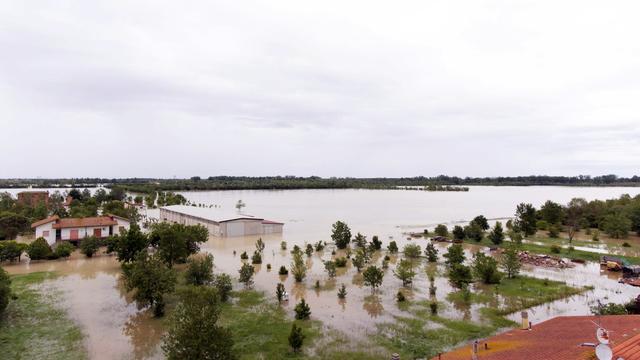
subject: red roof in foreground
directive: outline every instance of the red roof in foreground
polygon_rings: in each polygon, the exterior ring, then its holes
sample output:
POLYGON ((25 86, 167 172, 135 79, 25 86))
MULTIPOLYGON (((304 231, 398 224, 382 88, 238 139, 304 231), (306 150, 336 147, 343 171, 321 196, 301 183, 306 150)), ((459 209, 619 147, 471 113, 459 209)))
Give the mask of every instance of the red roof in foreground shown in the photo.
POLYGON ((625 360, 640 360, 640 334, 633 337, 614 347, 613 351, 614 353, 614 359, 620 357, 625 360))
MULTIPOLYGON (((579 345, 587 342, 598 343, 595 335, 596 331, 596 323, 600 322, 602 327, 609 331, 611 346, 614 350, 614 360, 621 356, 626 360, 640 360, 640 315, 619 315, 617 316, 560 316, 532 326, 532 330, 525 330, 515 329, 484 340, 480 342, 478 355, 480 360, 569 360, 594 359, 595 351, 593 347, 584 347, 579 345), (484 349, 484 343, 488 343, 488 350, 484 349)), ((433 359, 452 360, 471 360, 471 346, 467 345, 433 359)))
POLYGON ((56 215, 49 217, 46 218, 33 223, 31 226, 32 228, 36 228, 38 226, 49 223, 50 222, 58 220, 60 218, 56 215))
POLYGON ((69 228, 82 227, 95 227, 104 226, 117 225, 117 221, 113 217, 107 216, 102 216, 98 217, 76 218, 63 218, 58 220, 52 227, 55 229, 69 228))

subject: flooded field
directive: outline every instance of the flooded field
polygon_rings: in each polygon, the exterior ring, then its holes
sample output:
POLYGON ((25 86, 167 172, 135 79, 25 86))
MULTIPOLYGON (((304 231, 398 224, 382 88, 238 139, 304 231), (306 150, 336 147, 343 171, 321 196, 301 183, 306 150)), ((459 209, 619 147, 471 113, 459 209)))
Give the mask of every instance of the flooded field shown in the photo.
MULTIPOLYGON (((275 287, 278 282, 283 282, 291 296, 289 303, 284 305, 292 315, 295 303, 303 297, 310 304, 313 318, 321 321, 328 327, 358 339, 375 332, 377 324, 394 321, 394 315, 403 315, 394 298, 402 283, 392 274, 397 258, 393 255, 381 289, 373 295, 368 287, 363 286, 362 277, 349 263, 347 268, 338 268, 337 277, 331 280, 324 270, 323 261, 331 259, 331 245, 307 258, 308 276, 304 283, 296 284, 291 276, 278 276, 278 268, 283 265, 290 267, 290 251, 294 245, 330 240, 331 224, 337 220, 347 221, 354 233, 361 232, 367 236, 378 235, 386 248, 390 240, 396 240, 400 248, 409 243, 417 243, 424 249, 428 242, 424 239, 408 240, 406 233, 432 227, 439 223, 453 224, 482 214, 491 219, 511 217, 518 202, 530 202, 537 206, 548 199, 564 203, 574 197, 607 199, 625 193, 636 194, 640 191, 636 188, 504 187, 472 187, 469 192, 433 192, 390 190, 329 190, 182 192, 184 196, 195 203, 212 204, 230 208, 240 199, 247 204, 246 213, 285 222, 284 234, 261 237, 266 244, 262 265, 256 265, 255 288, 266 292, 268 297, 275 299, 275 287), (336 297, 337 288, 344 283, 349 294, 343 302, 336 297), (287 241, 287 251, 280 249, 281 241, 287 241), (320 281, 320 288, 315 288, 316 281, 320 281)), ((54 271, 61 276, 46 283, 44 288, 59 291, 72 319, 83 328, 90 357, 97 359, 126 358, 162 358, 159 346, 163 329, 162 320, 152 319, 146 311, 140 311, 123 290, 119 280, 120 268, 114 257, 103 255, 88 259, 75 253, 71 259, 7 265, 3 267, 13 274, 40 271, 54 271)), ((576 286, 594 286, 595 290, 535 307, 529 311, 532 321, 537 322, 559 315, 588 314, 596 300, 624 302, 640 293, 640 289, 617 283, 619 274, 602 271, 598 264, 590 263, 563 270, 525 267, 525 273, 537 277, 563 281, 576 286)), ((446 301, 446 295, 452 291, 440 265, 431 265, 423 261, 417 265, 418 273, 409 295, 413 300, 429 299, 427 271, 436 271, 437 299, 448 304, 440 310, 441 317, 480 321, 477 305, 463 306, 446 301)), ((213 254, 217 272, 226 272, 237 278, 241 252, 252 253, 258 235, 238 238, 211 238, 202 246, 202 250, 213 254)), ((387 251, 382 251, 372 260, 378 264, 387 251)), ((465 245, 468 255, 479 249, 471 245, 465 245)), ((436 244, 442 255, 448 244, 436 244)), ((157 210, 148 210, 148 217, 157 216, 157 210)), ((339 250, 335 256, 343 256, 339 250)), ((518 320, 519 313, 512 318, 518 320)))

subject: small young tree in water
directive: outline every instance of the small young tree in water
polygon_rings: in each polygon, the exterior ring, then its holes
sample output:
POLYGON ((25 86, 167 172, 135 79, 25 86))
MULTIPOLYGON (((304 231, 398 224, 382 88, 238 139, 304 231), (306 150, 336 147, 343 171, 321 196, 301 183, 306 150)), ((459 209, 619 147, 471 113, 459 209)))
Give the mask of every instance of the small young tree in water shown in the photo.
POLYGON ((397 243, 395 241, 391 241, 387 247, 389 252, 392 253, 397 253, 399 249, 398 248, 397 243))
POLYGON ((278 283, 276 287, 276 296, 279 303, 280 303, 283 301, 285 293, 285 288, 283 284, 282 283, 278 283))
POLYGON ((359 251, 361 250, 359 249, 355 256, 352 260, 353 266, 356 267, 356 268, 359 273, 364 266, 365 264, 365 257, 363 251, 359 251))
POLYGON ((265 248, 265 244, 261 238, 259 238, 256 242, 255 247, 257 252, 261 253, 263 252, 265 248))
POLYGON ((383 271, 375 266, 370 266, 363 272, 364 284, 367 286, 371 286, 373 292, 382 284, 384 273, 383 271))
POLYGON ((291 272, 295 278, 296 282, 302 282, 306 276, 306 267, 303 260, 302 251, 298 248, 294 248, 294 251, 292 251, 292 257, 291 272))
POLYGON ((261 264, 262 262, 262 258, 261 253, 256 250, 252 256, 252 264, 261 264))
POLYGON ((422 251, 420 246, 416 244, 408 244, 403 248, 403 252, 406 258, 416 258, 420 257, 422 251))
POLYGON ((239 280, 242 283, 244 283, 245 287, 249 287, 253 282, 254 268, 251 264, 245 263, 244 263, 240 269, 239 272, 240 275, 239 280))
POLYGON ((80 243, 80 252, 85 255, 85 256, 90 258, 99 250, 100 246, 100 240, 93 236, 91 236, 84 238, 80 243))
POLYGON ((512 278, 518 275, 521 267, 521 263, 518 252, 515 246, 511 245, 506 248, 502 256, 501 265, 502 269, 506 272, 508 278, 512 278))
POLYGON ((327 272, 330 278, 332 278, 336 276, 336 265, 334 261, 325 261, 324 263, 325 269, 327 272))
POLYGON ((306 244, 305 252, 307 256, 307 257, 311 257, 313 255, 314 249, 312 245, 310 244, 306 244))
POLYGON ((370 245, 372 249, 376 251, 381 249, 382 245, 382 243, 379 239, 377 235, 374 235, 372 238, 371 244, 370 245))
POLYGON ((362 235, 359 231, 354 238, 353 241, 356 245, 356 246, 360 248, 364 248, 368 245, 367 244, 366 236, 362 235))
POLYGON ((227 273, 223 273, 215 276, 213 281, 213 285, 216 289, 220 298, 221 302, 225 302, 229 299, 229 294, 233 289, 231 277, 227 273))
POLYGON ((438 256, 438 251, 433 243, 429 243, 426 248, 425 253, 427 257, 428 262, 437 262, 438 256))
POLYGON ((347 247, 351 239, 351 232, 349 226, 345 223, 341 221, 337 221, 337 222, 333 224, 331 237, 334 242, 339 249, 343 249, 347 247))
POLYGON ((337 294, 340 299, 345 299, 347 295, 347 292, 346 287, 343 282, 337 294))
POLYGON ((236 359, 233 349, 232 335, 229 330, 218 325, 220 310, 220 302, 216 289, 208 287, 188 287, 180 291, 180 300, 169 322, 169 326, 162 348, 168 360, 189 359, 236 359))
POLYGON ((297 304, 294 309, 295 313, 295 318, 298 320, 304 320, 309 318, 311 314, 311 311, 309 306, 303 298, 300 303, 297 304))
POLYGON ((504 237, 505 237, 503 229, 502 224, 501 222, 497 221, 489 234, 489 238, 494 245, 499 245, 504 241, 504 237))
POLYGON ((302 332, 302 328, 297 326, 294 322, 292 325, 291 331, 288 338, 289 345, 290 345, 295 353, 298 353, 302 347, 305 336, 302 332))
POLYGON ((415 277, 416 273, 413 269, 413 266, 410 260, 402 259, 398 264, 394 272, 395 276, 403 282, 403 286, 407 286, 411 284, 414 277, 415 277))

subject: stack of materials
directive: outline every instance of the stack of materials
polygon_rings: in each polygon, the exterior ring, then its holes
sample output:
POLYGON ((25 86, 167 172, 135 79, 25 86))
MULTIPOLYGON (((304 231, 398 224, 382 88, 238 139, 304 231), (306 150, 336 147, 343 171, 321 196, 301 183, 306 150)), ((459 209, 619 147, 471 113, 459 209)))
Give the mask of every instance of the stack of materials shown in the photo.
POLYGON ((571 268, 575 266, 575 265, 560 258, 554 257, 548 255, 544 255, 532 254, 527 251, 523 251, 519 253, 520 262, 527 264, 544 267, 551 268, 561 268, 559 269, 567 268, 571 268))

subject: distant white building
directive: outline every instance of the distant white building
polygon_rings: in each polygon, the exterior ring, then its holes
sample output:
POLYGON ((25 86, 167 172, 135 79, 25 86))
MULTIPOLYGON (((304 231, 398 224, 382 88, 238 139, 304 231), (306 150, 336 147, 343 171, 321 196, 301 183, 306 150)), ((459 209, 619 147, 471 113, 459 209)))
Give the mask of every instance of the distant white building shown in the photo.
POLYGON ((182 205, 173 205, 160 208, 160 220, 188 225, 194 225, 199 224, 205 226, 211 235, 218 236, 226 236, 230 237, 237 236, 255 235, 279 233, 283 232, 284 223, 268 220, 245 214, 233 213, 226 213, 216 208, 206 208, 182 205))
POLYGON ((106 216, 79 218, 60 218, 57 216, 52 216, 34 223, 31 226, 35 231, 36 238, 43 237, 51 246, 57 242, 66 241, 76 243, 86 237, 90 236, 94 236, 98 238, 104 238, 113 235, 119 234, 125 230, 129 229, 130 223, 128 219, 113 215, 106 215, 106 216))

